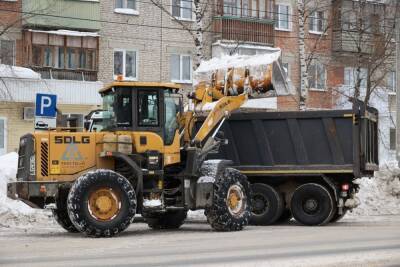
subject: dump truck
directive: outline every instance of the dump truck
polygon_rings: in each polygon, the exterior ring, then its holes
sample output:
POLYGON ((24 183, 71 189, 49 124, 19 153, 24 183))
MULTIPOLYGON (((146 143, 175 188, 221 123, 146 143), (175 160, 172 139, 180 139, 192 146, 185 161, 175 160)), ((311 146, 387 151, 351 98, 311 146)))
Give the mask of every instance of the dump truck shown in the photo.
MULTIPOLYGON (((355 182, 356 178, 373 176, 374 172, 379 169, 378 150, 378 113, 376 109, 366 106, 361 102, 356 102, 352 110, 335 110, 268 112, 234 112, 220 129, 229 144, 221 147, 218 153, 210 155, 208 159, 221 159, 230 160, 232 166, 246 176, 251 185, 253 194, 251 223, 258 225, 267 225, 288 221, 292 216, 300 223, 306 225, 322 225, 340 220, 347 212, 358 206, 360 202, 356 195, 359 190, 359 185, 355 182)), ((199 118, 197 123, 201 124, 203 119, 199 118)))

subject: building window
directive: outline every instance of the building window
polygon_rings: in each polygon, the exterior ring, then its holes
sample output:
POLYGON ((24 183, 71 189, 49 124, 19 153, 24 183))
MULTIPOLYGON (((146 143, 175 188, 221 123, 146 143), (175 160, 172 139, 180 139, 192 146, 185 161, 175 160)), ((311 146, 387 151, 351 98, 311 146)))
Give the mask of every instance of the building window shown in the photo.
POLYGON ((182 55, 175 54, 171 55, 171 81, 181 83, 191 83, 192 81, 192 67, 191 56, 189 55, 182 55))
MULTIPOLYGON (((344 70, 344 85, 352 87, 355 87, 357 80, 357 68, 350 67, 346 67, 344 70)), ((363 68, 361 68, 360 73, 361 84, 360 85, 361 88, 365 88, 366 86, 367 73, 367 69, 363 68)))
POLYGON ((317 33, 320 34, 324 32, 324 12, 322 11, 315 11, 311 13, 309 18, 310 20, 309 31, 313 33, 317 33))
POLYGON ((320 63, 314 63, 309 66, 308 73, 308 77, 309 87, 312 89, 321 90, 325 90, 326 84, 326 69, 324 65, 320 63))
POLYGON ((238 0, 224 0, 224 15, 225 15, 237 16, 239 12, 240 15, 241 6, 240 8, 240 1, 238 0))
POLYGON ((0 40, 0 64, 10 65, 14 65, 15 63, 15 41, 5 40, 0 40))
POLYGON ((396 129, 394 128, 390 128, 390 150, 396 150, 396 129))
POLYGON ((122 50, 115 50, 114 53, 114 79, 116 79, 118 75, 123 75, 124 79, 131 80, 137 80, 137 51, 133 50, 126 50, 120 49, 122 50))
POLYGON ((137 9, 137 4, 136 0, 115 0, 115 7, 114 12, 117 13, 129 15, 139 15, 139 13, 137 9))
POLYGON ((396 92, 396 72, 392 71, 387 74, 387 88, 392 91, 395 92, 396 92))
POLYGON ((192 20, 192 1, 184 0, 172 0, 172 15, 177 18, 179 19, 188 20, 192 20))
POLYGON ((277 30, 290 30, 290 26, 289 21, 290 21, 289 16, 290 18, 289 6, 287 5, 277 5, 275 6, 276 20, 276 26, 275 26, 277 30))

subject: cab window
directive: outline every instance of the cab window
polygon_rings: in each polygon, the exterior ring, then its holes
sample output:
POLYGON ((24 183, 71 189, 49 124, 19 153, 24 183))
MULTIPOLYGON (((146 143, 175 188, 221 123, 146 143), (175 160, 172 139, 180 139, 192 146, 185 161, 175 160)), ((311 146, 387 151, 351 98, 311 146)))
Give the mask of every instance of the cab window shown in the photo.
POLYGON ((158 96, 158 92, 154 91, 143 90, 138 92, 138 125, 142 127, 152 127, 159 126, 159 116, 158 103, 159 103, 158 96))
POLYGON ((176 130, 178 126, 177 119, 177 114, 179 111, 179 96, 174 94, 166 93, 165 96, 165 125, 164 129, 165 135, 165 139, 164 141, 166 145, 169 145, 173 143, 174 138, 176 130))

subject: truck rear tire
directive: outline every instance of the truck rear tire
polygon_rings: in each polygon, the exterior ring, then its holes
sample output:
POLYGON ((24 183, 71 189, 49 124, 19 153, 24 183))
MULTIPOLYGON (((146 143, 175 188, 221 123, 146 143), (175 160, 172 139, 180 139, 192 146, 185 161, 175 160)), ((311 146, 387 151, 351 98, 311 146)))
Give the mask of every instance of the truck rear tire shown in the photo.
POLYGON ((283 200, 282 195, 278 192, 272 187, 268 185, 259 183, 256 183, 251 185, 253 195, 252 200, 252 215, 250 220, 250 224, 257 225, 269 225, 274 224, 283 213, 283 200))
POLYGON ((74 225, 79 231, 84 233, 88 236, 95 237, 110 237, 119 233, 126 229, 130 224, 134 217, 136 212, 136 197, 134 189, 128 180, 119 174, 109 170, 98 170, 88 173, 78 178, 73 185, 68 196, 68 213, 71 220, 74 225))
POLYGON ((315 225, 323 225, 329 222, 335 213, 336 209, 331 193, 323 186, 319 184, 313 183, 308 183, 299 186, 293 194, 291 201, 291 205, 290 209, 293 216, 299 223, 312 226, 315 225))
POLYGON ((184 222, 187 216, 187 211, 185 210, 178 210, 176 211, 169 211, 165 213, 159 213, 147 214, 149 215, 144 214, 144 218, 150 228, 155 229, 178 229, 184 222))
POLYGON ((74 226, 69 217, 67 209, 67 204, 68 192, 70 192, 66 189, 60 189, 58 193, 58 195, 56 199, 56 209, 52 209, 53 216, 56 221, 62 228, 71 233, 75 233, 79 232, 75 226, 74 226))
POLYGON ((237 170, 231 168, 227 168, 217 176, 214 185, 213 202, 212 206, 205 209, 205 214, 209 223, 214 230, 221 231, 238 231, 243 229, 249 222, 251 215, 251 189, 246 177, 237 170))

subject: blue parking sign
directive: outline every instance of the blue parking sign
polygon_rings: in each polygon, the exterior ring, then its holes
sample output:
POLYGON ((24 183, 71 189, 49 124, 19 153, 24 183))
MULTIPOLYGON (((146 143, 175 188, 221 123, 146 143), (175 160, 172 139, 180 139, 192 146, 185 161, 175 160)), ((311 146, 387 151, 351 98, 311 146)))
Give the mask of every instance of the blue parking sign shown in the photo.
POLYGON ((36 107, 35 116, 48 117, 56 117, 56 109, 57 95, 45 94, 37 94, 36 97, 36 107))

